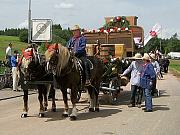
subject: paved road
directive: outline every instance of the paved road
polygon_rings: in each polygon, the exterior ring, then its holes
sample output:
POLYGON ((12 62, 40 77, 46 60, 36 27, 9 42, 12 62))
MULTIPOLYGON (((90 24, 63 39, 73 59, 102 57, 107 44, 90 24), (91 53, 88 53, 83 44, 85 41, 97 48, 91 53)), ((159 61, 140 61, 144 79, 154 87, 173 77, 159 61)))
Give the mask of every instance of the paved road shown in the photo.
MULTIPOLYGON (((23 96, 23 91, 22 90, 16 91, 12 91, 12 88, 8 88, 4 89, 1 89, 0 92, 0 101, 14 98, 21 97, 23 96)), ((30 90, 29 93, 29 95, 35 94, 38 92, 35 90, 30 90)))
MULTIPOLYGON (((154 105, 154 112, 150 113, 144 113, 141 109, 137 108, 129 108, 127 107, 129 96, 130 96, 129 87, 125 87, 118 100, 120 102, 116 105, 101 105, 101 111, 98 113, 88 113, 86 109, 79 112, 78 119, 77 121, 71 121, 68 119, 61 119, 62 109, 63 105, 61 100, 57 101, 58 111, 54 113, 52 112, 47 112, 45 118, 38 118, 38 108, 37 95, 31 95, 29 103, 29 117, 25 119, 21 119, 20 116, 22 109, 22 97, 16 98, 0 101, 0 135, 60 135, 180 135, 180 85, 180 81, 172 75, 166 75, 164 80, 158 81, 158 87, 161 92, 161 96, 153 99, 154 105)), ((88 105, 85 103, 78 103, 78 109, 82 109, 88 105)), ((59 91, 56 98, 61 99, 59 91)))

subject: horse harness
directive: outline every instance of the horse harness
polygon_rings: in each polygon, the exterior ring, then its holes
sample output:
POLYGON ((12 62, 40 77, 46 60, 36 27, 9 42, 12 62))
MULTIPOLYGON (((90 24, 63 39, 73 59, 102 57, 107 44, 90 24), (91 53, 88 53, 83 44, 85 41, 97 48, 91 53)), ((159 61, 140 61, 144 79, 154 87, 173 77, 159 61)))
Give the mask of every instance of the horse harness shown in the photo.
MULTIPOLYGON (((18 67, 20 67, 22 63, 23 58, 27 59, 25 60, 32 59, 31 61, 34 61, 36 64, 38 62, 40 67, 41 66, 43 65, 43 61, 41 56, 37 51, 36 52, 34 48, 28 48, 27 47, 27 52, 26 50, 24 51, 22 56, 20 58, 18 63, 18 67), (29 51, 32 49, 32 52, 34 53, 29 53, 29 51)), ((47 73, 42 76, 41 77, 39 80, 40 80, 49 74, 50 73, 47 73)), ((30 81, 32 79, 32 75, 34 73, 31 73, 31 75, 29 77, 30 81)), ((23 72, 23 70, 20 71, 23 72)), ((23 74, 25 74, 24 72, 23 74)))

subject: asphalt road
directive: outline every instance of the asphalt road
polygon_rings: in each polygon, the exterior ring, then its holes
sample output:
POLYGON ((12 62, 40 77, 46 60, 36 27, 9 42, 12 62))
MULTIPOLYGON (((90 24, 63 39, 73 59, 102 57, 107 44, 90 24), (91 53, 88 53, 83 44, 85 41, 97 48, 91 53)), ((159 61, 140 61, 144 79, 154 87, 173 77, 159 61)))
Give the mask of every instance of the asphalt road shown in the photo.
MULTIPOLYGON (((118 99, 118 103, 115 105, 101 105, 100 112, 96 113, 89 113, 86 109, 82 109, 87 107, 88 103, 79 103, 77 108, 82 110, 78 112, 78 117, 77 121, 71 121, 68 119, 62 119, 63 105, 62 98, 60 92, 57 93, 57 98, 60 99, 56 102, 57 104, 57 112, 52 112, 48 111, 45 115, 45 118, 38 118, 38 114, 39 108, 38 104, 37 95, 35 94, 29 96, 29 117, 25 118, 20 118, 21 112, 22 112, 23 102, 22 97, 19 97, 0 101, 0 135, 180 135, 180 80, 170 74, 165 75, 165 80, 158 80, 158 88, 161 94, 160 97, 153 98, 154 107, 153 108, 154 112, 150 113, 145 113, 142 109, 136 108, 128 108, 127 106, 130 94, 129 87, 125 87, 118 99)), ((107 97, 102 98, 106 99, 107 97)))

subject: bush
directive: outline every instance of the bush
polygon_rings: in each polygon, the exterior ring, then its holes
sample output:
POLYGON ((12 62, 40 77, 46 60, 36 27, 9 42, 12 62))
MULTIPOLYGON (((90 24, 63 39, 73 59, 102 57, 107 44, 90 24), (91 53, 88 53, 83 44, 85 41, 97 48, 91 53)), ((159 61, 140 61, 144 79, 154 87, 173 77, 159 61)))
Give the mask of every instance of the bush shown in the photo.
POLYGON ((28 30, 23 30, 25 31, 21 31, 19 35, 19 38, 21 42, 26 42, 27 44, 28 40, 28 30))

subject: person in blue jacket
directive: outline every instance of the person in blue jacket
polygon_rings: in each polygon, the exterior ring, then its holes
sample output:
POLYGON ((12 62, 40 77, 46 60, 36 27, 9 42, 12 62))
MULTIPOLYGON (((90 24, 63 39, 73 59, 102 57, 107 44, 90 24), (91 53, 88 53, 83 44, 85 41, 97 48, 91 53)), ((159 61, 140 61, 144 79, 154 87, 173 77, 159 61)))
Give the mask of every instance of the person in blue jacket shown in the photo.
POLYGON ((18 51, 16 50, 15 49, 14 54, 15 55, 11 56, 11 61, 12 71, 13 85, 13 91, 18 91, 18 79, 19 81, 18 76, 18 71, 17 67, 18 63, 18 51))
POLYGON ((81 34, 80 27, 78 25, 74 25, 71 29, 71 30, 73 34, 73 36, 69 41, 67 45, 68 48, 72 50, 71 51, 75 54, 76 57, 81 59, 83 61, 85 69, 86 83, 86 85, 90 85, 90 73, 86 55, 86 49, 85 51, 86 45, 86 38, 82 35, 81 34))
POLYGON ((152 81, 156 78, 156 74, 153 66, 151 62, 150 63, 150 58, 149 54, 145 53, 143 57, 144 63, 141 74, 140 80, 140 84, 144 91, 145 99, 145 109, 144 107, 145 112, 150 112, 154 111, 152 109, 152 98, 151 94, 152 88, 152 83, 153 85, 152 81))

